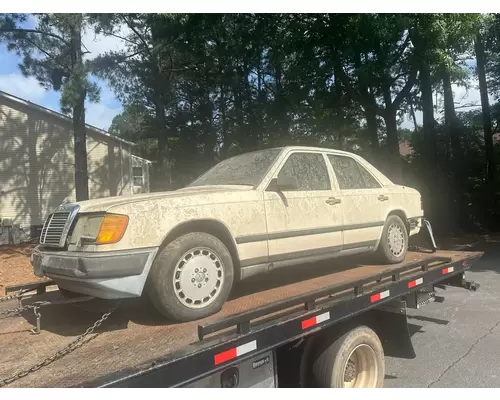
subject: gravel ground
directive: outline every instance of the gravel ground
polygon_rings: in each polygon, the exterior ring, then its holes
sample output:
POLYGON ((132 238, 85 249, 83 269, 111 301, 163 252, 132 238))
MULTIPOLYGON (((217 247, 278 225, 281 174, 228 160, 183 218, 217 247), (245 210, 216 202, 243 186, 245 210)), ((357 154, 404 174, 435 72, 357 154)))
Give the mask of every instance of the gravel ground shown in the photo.
POLYGON ((35 245, 31 244, 23 244, 21 245, 6 245, 0 246, 0 297, 4 295, 5 286, 38 281, 41 280, 34 275, 29 259, 32 250, 35 245))

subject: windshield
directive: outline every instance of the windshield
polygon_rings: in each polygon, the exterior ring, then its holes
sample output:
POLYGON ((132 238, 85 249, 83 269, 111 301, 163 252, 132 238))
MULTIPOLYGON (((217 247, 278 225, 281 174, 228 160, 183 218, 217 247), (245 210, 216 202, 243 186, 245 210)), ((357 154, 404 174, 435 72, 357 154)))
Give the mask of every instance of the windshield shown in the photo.
POLYGON ((269 168, 274 162, 282 149, 268 149, 239 155, 225 160, 217 164, 190 184, 189 187, 195 186, 214 185, 249 185, 255 187, 261 182, 269 168))

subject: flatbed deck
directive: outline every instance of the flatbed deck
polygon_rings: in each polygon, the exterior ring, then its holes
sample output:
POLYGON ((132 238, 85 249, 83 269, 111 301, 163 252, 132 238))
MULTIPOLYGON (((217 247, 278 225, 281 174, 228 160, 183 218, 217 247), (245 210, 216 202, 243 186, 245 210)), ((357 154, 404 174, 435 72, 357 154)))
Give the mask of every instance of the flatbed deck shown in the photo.
MULTIPOLYGON (((237 284, 231 297, 219 313, 203 320, 180 324, 170 324, 156 314, 146 300, 136 299, 127 300, 96 330, 99 334, 80 348, 47 366, 12 383, 11 387, 62 387, 86 385, 89 381, 98 380, 109 374, 114 375, 123 370, 138 371, 142 368, 149 368, 154 360, 185 356, 199 349, 198 327, 223 318, 233 317, 241 313, 333 286, 355 287, 360 280, 373 282, 367 289, 387 284, 387 275, 408 265, 433 257, 450 258, 452 263, 480 257, 482 252, 438 251, 434 253, 409 252, 405 262, 391 266, 365 264, 366 257, 354 257, 311 265, 299 266, 237 284)), ((71 342, 94 322, 101 314, 87 311, 76 305, 57 305, 42 308, 42 331, 38 336, 29 332, 35 322, 34 313, 28 311, 19 316, 0 320, 0 346, 2 353, 2 362, 0 366, 0 380, 25 369, 51 355, 71 342)), ((50 299, 61 295, 56 291, 35 297, 37 301, 50 299)), ((17 306, 16 300, 0 303, 0 311, 17 306)), ((401 272, 401 276, 416 274, 422 270, 420 266, 401 272)), ((208 337, 202 342, 220 343, 221 338, 219 333, 214 337, 208 337)), ((29 304, 29 300, 24 300, 22 304, 29 304)))

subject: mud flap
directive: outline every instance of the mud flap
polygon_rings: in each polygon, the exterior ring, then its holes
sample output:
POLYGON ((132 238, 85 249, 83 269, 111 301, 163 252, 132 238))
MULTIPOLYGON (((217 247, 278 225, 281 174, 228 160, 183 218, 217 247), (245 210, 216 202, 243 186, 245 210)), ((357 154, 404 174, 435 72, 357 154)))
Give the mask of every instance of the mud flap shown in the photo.
POLYGON ((402 306, 398 307, 389 306, 382 308, 370 311, 371 315, 371 321, 372 327, 379 337, 384 348, 384 355, 392 357, 410 359, 416 358, 416 354, 411 340, 411 336, 406 313, 406 307, 402 301, 402 306))

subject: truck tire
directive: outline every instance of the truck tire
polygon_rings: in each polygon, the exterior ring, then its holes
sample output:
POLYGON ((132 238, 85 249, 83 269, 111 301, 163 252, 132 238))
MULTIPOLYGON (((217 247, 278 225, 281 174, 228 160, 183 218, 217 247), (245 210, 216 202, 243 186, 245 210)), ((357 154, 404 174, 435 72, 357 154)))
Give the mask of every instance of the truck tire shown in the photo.
POLYGON ((382 264, 395 264, 404 261, 408 250, 408 234, 406 226, 400 217, 396 215, 390 215, 387 219, 384 226, 378 248, 379 257, 382 264))
POLYGON ((194 232, 178 237, 161 250, 154 262, 148 278, 147 289, 150 299, 157 310, 164 316, 173 321, 182 322, 200 319, 218 312, 227 299, 232 287, 234 275, 232 258, 226 246, 216 237, 207 233, 194 232))
POLYGON ((314 359, 312 367, 313 378, 317 386, 329 388, 383 388, 385 374, 384 353, 380 340, 373 330, 365 326, 359 326, 339 337, 323 347, 314 359))

